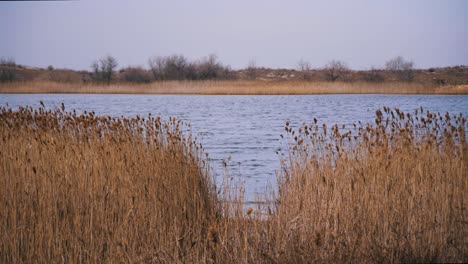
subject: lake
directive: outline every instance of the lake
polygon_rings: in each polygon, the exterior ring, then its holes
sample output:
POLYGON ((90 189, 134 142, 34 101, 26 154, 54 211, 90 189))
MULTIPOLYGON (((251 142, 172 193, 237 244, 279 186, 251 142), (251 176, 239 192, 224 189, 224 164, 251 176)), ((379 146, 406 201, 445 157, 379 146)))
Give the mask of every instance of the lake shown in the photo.
POLYGON ((374 120, 375 110, 384 106, 396 107, 404 111, 412 111, 420 106, 433 112, 449 112, 455 114, 462 113, 466 118, 468 114, 468 96, 410 95, 315 95, 283 96, 242 96, 172 95, 100 95, 66 94, 21 95, 13 94, 0 94, 0 107, 7 104, 11 107, 26 106, 40 107, 39 100, 43 101, 47 108, 58 108, 63 102, 68 110, 75 109, 79 112, 85 111, 95 111, 98 115, 125 116, 129 117, 137 115, 147 116, 149 112, 153 115, 159 115, 165 120, 171 116, 191 123, 193 132, 210 156, 210 162, 218 184, 221 180, 224 172, 223 161, 231 157, 228 168, 230 176, 241 177, 245 180, 246 194, 247 200, 252 200, 256 192, 263 193, 268 183, 274 184, 276 180, 276 172, 280 167, 280 156, 275 153, 285 145, 280 136, 284 131, 285 122, 289 121, 295 128, 305 122, 310 123, 316 117, 319 123, 351 125, 358 122, 370 122, 374 120))

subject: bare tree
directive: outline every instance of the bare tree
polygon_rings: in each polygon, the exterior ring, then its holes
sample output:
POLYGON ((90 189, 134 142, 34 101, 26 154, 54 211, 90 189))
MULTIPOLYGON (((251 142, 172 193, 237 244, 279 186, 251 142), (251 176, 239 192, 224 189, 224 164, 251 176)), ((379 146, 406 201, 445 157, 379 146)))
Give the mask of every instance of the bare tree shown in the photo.
POLYGON ((196 61, 192 62, 182 55, 175 55, 163 57, 152 57, 148 60, 148 64, 155 80, 181 80, 186 79, 195 80, 218 79, 227 79, 230 75, 230 69, 219 62, 217 56, 213 54, 196 61))
POLYGON ((406 61, 403 57, 399 56, 386 62, 386 70, 390 71, 391 72, 401 81, 412 81, 414 78, 414 72, 413 68, 414 64, 412 61, 406 61))
POLYGON ((0 82, 10 82, 15 80, 16 78, 16 66, 17 66, 14 59, 12 58, 2 58, 4 57, 0 58, 0 82))
POLYGON ((186 71, 189 63, 186 57, 182 55, 173 55, 165 58, 165 62, 164 73, 168 79, 175 80, 181 80, 186 79, 186 71))
POLYGON ((108 56, 101 58, 98 60, 93 62, 91 66, 91 67, 93 71, 93 77, 95 81, 104 82, 108 84, 111 82, 114 71, 118 65, 117 60, 113 57, 109 55, 108 56))
POLYGON ((204 80, 209 79, 226 79, 229 77, 230 71, 229 67, 225 66, 220 62, 215 54, 211 54, 204 58, 193 64, 196 76, 195 78, 204 80))
POLYGON ((257 75, 257 70, 256 61, 253 59, 251 59, 248 63, 246 70, 246 76, 250 79, 256 79, 257 75))
POLYGON ((218 77, 219 73, 219 71, 222 67, 218 61, 217 57, 215 54, 211 54, 207 57, 201 59, 196 65, 197 78, 200 79, 214 79, 218 77))
POLYGON ((100 69, 99 63, 98 61, 94 61, 91 65, 91 67, 93 72, 92 77, 93 80, 98 82, 102 81, 102 77, 100 69))
POLYGON ((106 81, 108 85, 112 79, 112 76, 115 69, 118 65, 117 60, 113 57, 109 55, 105 57, 100 60, 101 64, 101 71, 103 72, 104 76, 103 76, 105 81, 106 81))
POLYGON ((326 79, 330 81, 335 81, 339 78, 346 74, 349 70, 349 69, 345 63, 341 61, 337 60, 332 60, 325 65, 324 70, 324 74, 326 79))
POLYGON ((150 68, 152 72, 153 76, 155 80, 181 80, 186 78, 188 68, 189 64, 187 58, 182 55, 170 55, 172 56, 160 57, 151 57, 148 62, 150 68))
POLYGON ((150 57, 148 61, 148 65, 153 75, 154 80, 163 80, 165 79, 164 72, 164 67, 166 63, 165 60, 165 58, 160 56, 152 56, 154 57, 150 57))
POLYGON ((311 67, 309 62, 303 59, 302 59, 298 61, 297 68, 302 74, 302 76, 304 80, 309 80, 310 78, 310 73, 311 67))

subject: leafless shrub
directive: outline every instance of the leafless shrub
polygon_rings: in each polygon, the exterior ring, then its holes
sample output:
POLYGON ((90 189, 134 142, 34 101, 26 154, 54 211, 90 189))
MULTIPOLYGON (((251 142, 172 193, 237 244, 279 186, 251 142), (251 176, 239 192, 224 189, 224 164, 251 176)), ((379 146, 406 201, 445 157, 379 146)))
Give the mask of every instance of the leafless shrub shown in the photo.
POLYGON ((298 71, 300 71, 304 80, 310 80, 310 73, 311 67, 309 62, 305 60, 302 59, 298 61, 297 67, 298 71))
POLYGON ((182 55, 171 55, 173 56, 166 57, 165 62, 164 73, 167 79, 177 80, 181 80, 185 79, 186 75, 186 69, 188 65, 188 61, 186 57, 182 55))
POLYGON ((414 63, 411 61, 406 61, 403 57, 399 56, 386 62, 386 70, 387 70, 393 73, 396 78, 401 81, 406 81, 408 82, 413 80, 414 78, 414 68, 413 70, 414 63))
POLYGON ((151 82, 151 77, 149 73, 144 69, 141 67, 128 67, 122 70, 123 79, 127 82, 138 83, 147 83, 151 82))
POLYGON ((0 82, 10 82, 16 80, 16 68, 17 66, 14 59, 12 58, 2 58, 4 57, 0 58, 0 82))
POLYGON ((202 59, 194 64, 195 67, 196 79, 204 80, 211 79, 226 79, 229 75, 230 69, 226 66, 222 65, 218 60, 217 55, 212 54, 207 57, 202 59))
POLYGON ((186 57, 182 55, 170 55, 172 56, 158 57, 153 57, 149 59, 149 66, 153 74, 154 80, 182 80, 186 79, 187 71, 187 67, 190 65, 186 57))
POLYGON ((246 71, 246 77, 249 79, 256 79, 258 70, 256 65, 256 61, 252 59, 251 59, 248 63, 247 67, 245 71, 246 71))
POLYGON ((187 58, 182 55, 175 55, 163 57, 153 57, 149 59, 148 64, 155 80, 197 80, 220 79, 228 79, 230 76, 230 69, 219 62, 217 56, 212 54, 195 62, 190 62, 187 58))
POLYGON ((158 56, 154 56, 148 59, 148 65, 152 73, 154 80, 164 80, 165 78, 164 73, 165 61, 165 57, 158 56))
POLYGON ((325 65, 324 70, 324 74, 326 79, 330 81, 335 81, 338 79, 343 77, 349 70, 349 69, 345 63, 341 61, 337 60, 332 60, 325 65))
POLYGON ((111 81, 113 76, 114 71, 118 64, 116 59, 109 55, 107 56, 102 58, 92 63, 91 67, 93 71, 93 77, 94 81, 101 82, 105 82, 109 85, 111 81))

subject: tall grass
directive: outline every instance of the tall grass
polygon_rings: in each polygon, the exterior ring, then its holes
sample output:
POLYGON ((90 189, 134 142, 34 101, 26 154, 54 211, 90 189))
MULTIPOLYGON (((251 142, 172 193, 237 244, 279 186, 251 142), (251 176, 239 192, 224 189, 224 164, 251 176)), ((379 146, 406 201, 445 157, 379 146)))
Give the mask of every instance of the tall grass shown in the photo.
POLYGON ((21 108, 17 111, 2 109, 0 115, 1 152, 0 203, 0 263, 35 262, 45 263, 58 262, 141 262, 163 260, 170 262, 191 262, 204 259, 208 228, 219 213, 219 206, 215 193, 213 182, 201 157, 200 147, 183 135, 181 122, 173 119, 165 123, 158 118, 151 117, 147 118, 118 119, 96 116, 92 113, 80 114, 58 110, 21 108))
POLYGON ((278 192, 270 195, 275 202, 252 208, 243 206, 243 187, 231 188, 228 173, 223 187, 216 188, 200 146, 193 142, 187 126, 172 118, 166 123, 157 117, 113 118, 96 116, 92 113, 77 114, 63 110, 30 109, 26 107, 15 111, 3 108, 0 113, 0 261, 5 263, 20 262, 71 262, 228 263, 387 262, 468 262, 466 194, 468 164, 465 117, 428 113, 420 109, 411 114, 386 108, 377 111, 375 123, 348 127, 328 126, 314 122, 294 129, 287 124, 285 128, 289 148, 278 179, 278 192))
POLYGON ((0 93, 57 93, 112 94, 196 94, 219 95, 277 95, 312 94, 468 94, 468 85, 450 85, 440 86, 417 83, 387 82, 378 83, 358 82, 318 82, 296 81, 255 81, 236 80, 232 81, 161 81, 148 84, 142 84, 118 83, 109 85, 95 84, 67 83, 61 83, 45 81, 26 82, 0 83, 0 93))
POLYGON ((286 126, 292 145, 281 176, 278 211, 275 216, 277 247, 287 248, 283 260, 290 261, 312 260, 342 262, 464 262, 468 260, 467 241, 468 233, 467 216, 468 146, 466 140, 466 119, 461 116, 439 115, 421 110, 410 113, 386 108, 376 111, 375 125, 360 125, 350 128, 334 126, 330 128, 314 123, 302 127, 295 131, 286 126))

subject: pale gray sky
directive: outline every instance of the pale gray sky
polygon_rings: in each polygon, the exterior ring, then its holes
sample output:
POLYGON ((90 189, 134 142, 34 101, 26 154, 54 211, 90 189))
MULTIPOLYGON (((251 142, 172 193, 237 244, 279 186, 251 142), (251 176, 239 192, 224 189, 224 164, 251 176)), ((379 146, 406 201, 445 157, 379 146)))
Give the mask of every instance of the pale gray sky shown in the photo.
POLYGON ((468 65, 468 1, 452 0, 313 1, 239 0, 232 1, 210 0, 175 0, 169 1, 141 0, 136 1, 106 0, 82 0, 61 2, 0 2, 0 57, 14 57, 17 63, 43 67, 50 65, 61 68, 88 69, 94 59, 110 54, 118 59, 120 67, 131 65, 145 66, 149 56, 156 55, 182 54, 194 59, 213 53, 217 54, 221 61, 235 68, 245 67, 249 60, 255 60, 258 66, 278 68, 295 68, 301 58, 309 61, 313 67, 320 67, 332 59, 343 60, 354 69, 365 69, 371 66, 381 67, 388 59, 400 55, 413 60, 417 67, 424 68, 438 66, 468 65))

